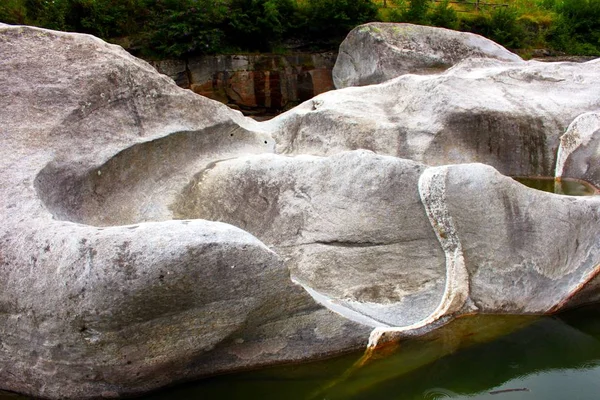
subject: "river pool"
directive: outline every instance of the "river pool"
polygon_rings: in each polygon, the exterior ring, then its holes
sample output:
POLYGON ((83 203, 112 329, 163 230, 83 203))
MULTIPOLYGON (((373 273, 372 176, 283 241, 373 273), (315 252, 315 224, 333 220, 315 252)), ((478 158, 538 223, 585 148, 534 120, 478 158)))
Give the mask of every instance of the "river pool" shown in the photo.
POLYGON ((553 400, 600 399, 600 305, 594 305, 551 317, 524 317, 486 316, 464 317, 423 338, 403 342, 394 347, 383 350, 367 358, 361 354, 352 354, 326 361, 302 365, 280 367, 213 378, 167 390, 143 398, 147 400, 186 399, 308 399, 322 400, 345 399, 427 400, 448 398, 461 399, 531 400, 536 399, 553 400))
MULTIPOLYGON (((583 400, 600 399, 600 305, 593 305, 550 317, 520 316, 477 316, 463 317, 423 337, 404 341, 366 356, 361 352, 309 364, 274 367, 256 371, 220 376, 163 390, 140 398, 145 400, 240 399, 328 400, 341 399, 429 400, 446 398, 463 399, 529 400, 583 400)), ((0 395, 1 400, 18 400, 27 398, 6 393, 0 395)))

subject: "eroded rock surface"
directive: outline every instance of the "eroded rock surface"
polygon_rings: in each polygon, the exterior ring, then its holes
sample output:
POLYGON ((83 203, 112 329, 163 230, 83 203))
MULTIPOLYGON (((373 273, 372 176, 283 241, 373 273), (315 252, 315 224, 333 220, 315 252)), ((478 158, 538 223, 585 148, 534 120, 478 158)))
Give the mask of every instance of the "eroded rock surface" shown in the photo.
POLYGON ((514 176, 553 176, 559 139, 571 122, 582 112, 600 110, 600 59, 583 63, 508 63, 494 60, 470 59, 462 62, 442 74, 421 76, 405 75, 382 84, 363 87, 349 88, 322 94, 267 123, 273 131, 277 153, 327 155, 348 149, 368 149, 377 153, 410 159, 430 165, 441 165, 455 163, 480 162, 493 166, 504 174, 514 176))
MULTIPOLYGON (((464 313, 544 313, 595 298, 599 260, 600 199, 543 194, 498 173, 533 176, 552 170, 561 132, 576 115, 599 108, 598 63, 574 64, 509 63, 487 60, 464 61, 442 74, 427 76, 406 75, 388 83, 327 93, 269 122, 257 123, 218 103, 182 89, 147 64, 94 37, 0 24, 0 84, 6 90, 0 100, 0 311, 0 388, 48 398, 90 398, 129 395, 209 374, 320 357, 411 334, 420 334, 464 313)), ((577 145, 564 164, 568 172, 580 164, 577 145)))
POLYGON ((520 57, 494 42, 479 35, 439 28, 402 23, 369 23, 358 27, 351 31, 340 46, 339 53, 333 72, 334 86, 339 89, 354 86, 361 86, 381 83, 405 74, 436 74, 445 70, 463 60, 471 58, 489 58, 509 62, 524 62, 520 57))
POLYGON ((561 138, 561 146, 558 155, 555 176, 561 178, 571 178, 582 179, 600 187, 600 166, 598 162, 600 155, 600 114, 597 112, 585 113, 575 119, 569 126, 566 133, 561 138))
POLYGON ((433 311, 441 299, 445 281, 445 266, 444 255, 436 240, 416 189, 418 180, 425 166, 398 158, 378 156, 370 152, 358 151, 327 157, 287 157, 271 155, 243 158, 221 162, 211 169, 200 174, 181 197, 176 215, 183 218, 202 218, 227 222, 251 232, 284 257, 295 279, 325 296, 338 299, 340 303, 372 320, 370 324, 376 326, 405 326, 423 319, 433 311))
POLYGON ((292 283, 280 257, 249 233, 230 225, 202 220, 173 221, 168 207, 184 189, 195 172, 222 158, 272 151, 273 140, 238 112, 180 88, 149 65, 94 37, 0 24, 0 84, 5 90, 0 98, 0 205, 2 220, 0 227, 0 337, 0 383, 1 388, 49 398, 84 398, 139 393, 193 377, 278 362, 304 360, 365 345, 370 328, 349 321, 317 304, 300 286, 292 283))

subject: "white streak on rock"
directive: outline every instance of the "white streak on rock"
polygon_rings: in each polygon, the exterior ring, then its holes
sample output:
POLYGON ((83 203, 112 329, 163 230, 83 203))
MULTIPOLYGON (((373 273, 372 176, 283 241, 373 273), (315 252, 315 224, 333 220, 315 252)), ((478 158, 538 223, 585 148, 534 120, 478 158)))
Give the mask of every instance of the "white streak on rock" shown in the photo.
POLYGON ((446 179, 448 171, 448 166, 428 167, 420 176, 418 186, 420 196, 430 222, 445 254, 446 260, 446 283, 444 293, 438 307, 426 318, 410 326, 389 328, 381 327, 375 328, 371 333, 368 344, 368 348, 376 347, 382 337, 386 336, 386 340, 395 336, 399 336, 404 333, 421 328, 433 323, 443 317, 459 311, 467 301, 469 294, 469 277, 464 261, 461 243, 458 235, 456 226, 448 210, 446 200, 446 179))
POLYGON ((368 316, 354 310, 341 304, 335 300, 319 292, 295 278, 292 277, 292 281, 305 289, 312 297, 316 301, 330 310, 352 321, 378 329, 382 327, 389 327, 389 326, 368 316))

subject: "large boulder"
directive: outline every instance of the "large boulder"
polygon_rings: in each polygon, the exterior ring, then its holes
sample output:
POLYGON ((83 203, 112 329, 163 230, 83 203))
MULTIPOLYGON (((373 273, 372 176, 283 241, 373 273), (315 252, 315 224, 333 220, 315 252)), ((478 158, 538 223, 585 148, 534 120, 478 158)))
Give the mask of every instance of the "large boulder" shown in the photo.
POLYGON ((410 159, 430 165, 473 162, 481 162, 493 166, 505 175, 520 176, 553 176, 559 139, 573 120, 583 112, 600 110, 600 59, 582 63, 547 63, 537 62, 509 63, 487 59, 470 59, 462 62, 443 73, 423 76, 405 75, 378 85, 349 88, 322 94, 267 123, 276 139, 276 152, 286 154, 330 155, 346 149, 368 149, 377 153, 410 159))
POLYGON ((404 74, 436 74, 468 58, 487 58, 510 62, 524 62, 520 57, 494 42, 479 35, 440 28, 402 23, 369 23, 355 28, 350 32, 340 46, 338 56, 333 71, 334 86, 339 89, 352 86, 361 86, 381 83, 404 74))
POLYGON ((96 398, 138 393, 197 376, 269 364, 311 359, 366 345, 370 328, 352 322, 317 304, 302 287, 292 282, 281 258, 251 234, 231 225, 203 220, 172 221, 170 207, 196 171, 224 158, 272 151, 273 140, 238 112, 180 88, 146 63, 134 58, 120 48, 90 36, 55 32, 35 28, 0 25, 0 84, 4 89, 0 101, 0 217, 0 388, 47 398, 96 398))
POLYGON ((176 208, 180 217, 219 220, 238 226, 254 234, 284 257, 293 277, 318 299, 349 318, 376 327, 373 340, 384 334, 406 334, 448 317, 472 312, 523 314, 544 313, 558 309, 597 272, 600 258, 600 197, 572 198, 530 189, 482 164, 469 164, 429 167, 406 160, 378 155, 363 150, 326 157, 302 156, 292 158, 275 155, 251 156, 224 161, 203 172, 189 185, 176 208))

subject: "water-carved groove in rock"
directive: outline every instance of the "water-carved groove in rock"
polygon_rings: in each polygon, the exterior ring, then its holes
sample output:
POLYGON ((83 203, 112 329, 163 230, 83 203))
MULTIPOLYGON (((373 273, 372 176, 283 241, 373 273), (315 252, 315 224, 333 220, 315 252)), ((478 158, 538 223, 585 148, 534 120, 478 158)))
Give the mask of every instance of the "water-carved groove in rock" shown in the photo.
POLYGON ((439 167, 429 167, 421 174, 418 184, 419 193, 425 210, 439 243, 444 251, 446 262, 446 282, 444 292, 437 308, 428 316, 422 320, 408 326, 389 328, 377 328, 371 333, 368 348, 377 347, 381 339, 392 340, 394 336, 430 325, 442 318, 458 311, 465 305, 469 295, 469 279, 456 226, 446 206, 446 179, 448 171, 447 165, 439 167))

